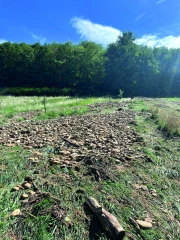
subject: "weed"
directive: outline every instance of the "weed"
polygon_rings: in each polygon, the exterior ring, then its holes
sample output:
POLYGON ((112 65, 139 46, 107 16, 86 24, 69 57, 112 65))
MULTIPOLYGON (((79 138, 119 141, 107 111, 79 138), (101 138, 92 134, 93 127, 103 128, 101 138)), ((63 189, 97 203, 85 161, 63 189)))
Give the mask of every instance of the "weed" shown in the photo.
POLYGON ((119 92, 118 98, 119 97, 121 100, 123 97, 123 95, 124 91, 120 89, 119 92))

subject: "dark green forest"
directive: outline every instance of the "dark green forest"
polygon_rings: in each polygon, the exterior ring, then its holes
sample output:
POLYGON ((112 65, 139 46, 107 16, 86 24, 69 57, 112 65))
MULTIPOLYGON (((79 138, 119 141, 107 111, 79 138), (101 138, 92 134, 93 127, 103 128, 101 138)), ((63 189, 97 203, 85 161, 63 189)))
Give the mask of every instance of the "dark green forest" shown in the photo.
POLYGON ((95 96, 100 95, 118 95, 120 89, 124 92, 124 96, 138 96, 155 97, 180 96, 180 49, 169 49, 164 47, 158 48, 151 48, 135 44, 135 38, 132 32, 124 32, 122 36, 119 36, 116 42, 111 44, 104 48, 100 45, 93 42, 85 41, 75 44, 71 42, 63 43, 55 43, 42 45, 39 43, 32 44, 20 43, 21 44, 6 42, 0 45, 0 84, 1 94, 28 95, 38 94, 55 95, 91 95, 95 96))

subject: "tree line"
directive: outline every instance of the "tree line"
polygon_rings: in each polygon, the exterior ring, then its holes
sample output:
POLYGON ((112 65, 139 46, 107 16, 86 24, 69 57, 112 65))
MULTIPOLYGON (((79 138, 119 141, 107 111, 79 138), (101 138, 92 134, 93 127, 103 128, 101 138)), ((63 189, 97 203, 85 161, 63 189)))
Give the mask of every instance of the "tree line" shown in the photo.
POLYGON ((180 96, 180 49, 169 49, 164 47, 158 48, 150 48, 146 46, 141 46, 136 44, 134 35, 130 32, 125 32, 118 37, 116 42, 109 44, 106 49, 100 45, 93 42, 85 41, 75 45, 71 42, 63 43, 55 43, 42 45, 39 43, 32 44, 20 43, 21 44, 6 42, 0 45, 0 88, 2 92, 7 93, 9 89, 16 89, 15 94, 22 93, 19 89, 23 89, 24 93, 34 93, 32 89, 39 89, 39 95, 42 93, 40 89, 44 89, 43 94, 47 93, 52 94, 87 95, 117 95, 120 89, 124 92, 124 96, 140 96, 153 97, 180 96))

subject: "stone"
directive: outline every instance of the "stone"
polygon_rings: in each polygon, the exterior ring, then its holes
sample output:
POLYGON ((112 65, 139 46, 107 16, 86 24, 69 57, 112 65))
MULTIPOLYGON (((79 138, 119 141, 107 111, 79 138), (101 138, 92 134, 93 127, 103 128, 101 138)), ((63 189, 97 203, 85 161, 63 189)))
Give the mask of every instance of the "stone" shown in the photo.
POLYGON ((157 197, 157 194, 156 193, 152 193, 152 196, 157 197))
POLYGON ((30 187, 33 185, 29 184, 31 183, 25 182, 21 185, 26 189, 32 188, 30 187))
POLYGON ((142 189, 144 191, 148 191, 148 187, 144 185, 143 185, 139 188, 142 189))
POLYGON ((121 172, 125 172, 125 167, 123 166, 116 166, 117 171, 123 173, 121 172))
POLYGON ((20 213, 21 212, 20 209, 18 209, 14 210, 11 214, 11 216, 18 216, 20 213))
POLYGON ((151 189, 150 192, 152 196, 157 197, 157 193, 155 189, 151 189))
POLYGON ((151 229, 152 228, 152 224, 149 222, 138 220, 136 220, 136 221, 138 225, 141 229, 151 229))
POLYGON ((165 213, 168 214, 168 210, 164 209, 161 211, 165 213))
POLYGON ((126 160, 135 160, 135 157, 133 156, 126 156, 126 160))
POLYGON ((36 151, 35 150, 34 155, 41 157, 44 157, 44 154, 42 152, 36 151))
POLYGON ((138 184, 134 184, 132 186, 136 189, 138 190, 142 187, 138 184))
POLYGON ((20 196, 21 201, 22 200, 27 199, 29 197, 28 194, 24 193, 20 196))
POLYGON ((26 199, 22 200, 23 205, 24 204, 27 204, 29 202, 28 199, 26 199))
POLYGON ((71 165, 71 162, 69 161, 64 161, 63 163, 67 165, 71 165))
POLYGON ((27 193, 31 196, 33 196, 37 193, 31 190, 27 193))
POLYGON ((112 149, 112 152, 115 153, 120 153, 121 152, 120 149, 114 148, 116 149, 112 149))
POLYGON ((57 160, 53 160, 51 163, 52 164, 54 164, 57 165, 61 163, 57 160))
POLYGON ((14 186, 11 190, 11 192, 20 191, 20 189, 17 185, 15 188, 14 186))
POLYGON ((6 144, 7 147, 14 147, 16 145, 14 144, 9 143, 11 144, 6 144))

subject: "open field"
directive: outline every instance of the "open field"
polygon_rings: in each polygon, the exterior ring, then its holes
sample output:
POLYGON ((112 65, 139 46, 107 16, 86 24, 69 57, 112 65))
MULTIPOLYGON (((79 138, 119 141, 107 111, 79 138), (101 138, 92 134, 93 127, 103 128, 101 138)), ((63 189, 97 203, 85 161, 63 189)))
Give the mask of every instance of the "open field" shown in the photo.
POLYGON ((116 100, 108 98, 73 99, 68 97, 50 98, 45 99, 36 97, 2 97, 0 108, 0 239, 7 240, 47 240, 64 239, 68 240, 81 239, 110 239, 86 204, 85 199, 90 196, 94 197, 104 208, 115 216, 126 232, 125 240, 161 240, 171 240, 180 239, 180 128, 180 99, 153 99, 141 98, 116 100), (144 230, 137 224, 136 220, 142 220, 153 225, 148 229, 144 230), (10 215, 15 209, 20 209, 20 214, 14 216, 10 215))

